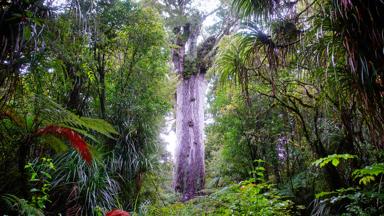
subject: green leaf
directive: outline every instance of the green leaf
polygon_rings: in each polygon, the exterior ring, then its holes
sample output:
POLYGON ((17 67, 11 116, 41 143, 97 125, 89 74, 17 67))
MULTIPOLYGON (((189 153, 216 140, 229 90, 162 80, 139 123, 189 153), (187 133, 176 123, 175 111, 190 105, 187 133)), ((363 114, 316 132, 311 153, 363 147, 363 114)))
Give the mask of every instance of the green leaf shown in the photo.
POLYGON ((318 166, 321 168, 325 166, 330 163, 334 166, 337 167, 339 164, 341 159, 347 160, 352 159, 357 157, 355 155, 345 154, 333 154, 331 155, 326 156, 328 157, 321 158, 313 162, 312 165, 317 166, 318 166))
POLYGON ((373 164, 369 166, 363 167, 365 168, 355 170, 352 174, 354 177, 354 179, 359 179, 360 177, 359 184, 363 184, 366 185, 373 181, 375 181, 375 176, 383 175, 384 173, 384 163, 379 163, 377 164, 373 164))
POLYGON ((51 179, 52 177, 50 174, 44 171, 41 172, 41 173, 48 178, 51 179))
POLYGON ((370 183, 370 182, 375 180, 375 177, 371 176, 366 176, 364 177, 359 180, 359 184, 363 184, 366 185, 370 183))
POLYGON ((30 11, 26 11, 26 13, 25 13, 27 17, 31 18, 33 15, 34 14, 30 11))
POLYGON ((31 181, 37 180, 37 172, 36 174, 35 172, 31 174, 30 182, 31 181))
POLYGON ((33 193, 36 192, 40 192, 40 190, 36 188, 33 188, 29 191, 33 193))
POLYGON ((31 30, 29 26, 25 26, 23 30, 23 35, 26 40, 29 40, 30 39, 32 34, 31 35, 31 30))
POLYGON ((340 162, 337 158, 336 158, 332 160, 332 165, 336 167, 337 167, 340 162))
POLYGON ((39 137, 42 143, 48 146, 54 150, 56 152, 64 152, 68 150, 68 145, 66 145, 64 141, 62 139, 58 138, 55 136, 47 134, 47 135, 39 137))

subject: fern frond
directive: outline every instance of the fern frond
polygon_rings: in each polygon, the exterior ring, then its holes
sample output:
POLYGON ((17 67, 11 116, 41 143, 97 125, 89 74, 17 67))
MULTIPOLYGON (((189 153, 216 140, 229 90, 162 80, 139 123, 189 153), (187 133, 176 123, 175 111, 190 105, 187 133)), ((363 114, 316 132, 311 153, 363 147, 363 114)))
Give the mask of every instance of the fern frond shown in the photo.
POLYGON ((114 129, 112 125, 105 121, 101 119, 96 119, 84 117, 80 117, 73 113, 65 109, 65 108, 46 97, 40 96, 36 96, 36 100, 38 100, 39 104, 43 104, 45 106, 40 109, 42 114, 43 120, 45 124, 49 125, 51 124, 73 129, 97 142, 98 142, 96 138, 86 131, 93 131, 113 139, 113 136, 119 133, 114 129))
POLYGON ((86 124, 83 126, 87 126, 88 128, 98 132, 107 136, 111 138, 114 138, 110 135, 117 135, 118 133, 113 127, 113 126, 108 123, 104 120, 102 119, 90 118, 84 117, 80 117, 80 119, 86 124))
POLYGON ((66 128, 53 125, 49 125, 49 126, 42 128, 37 131, 36 135, 42 135, 49 134, 54 135, 68 139, 73 147, 79 152, 83 159, 89 163, 90 163, 92 159, 92 155, 91 154, 88 146, 84 139, 77 133, 73 130, 69 128, 66 128))
POLYGON ((354 179, 360 179, 358 184, 362 184, 366 185, 375 180, 375 177, 379 176, 384 174, 384 163, 376 163, 369 166, 363 167, 365 168, 355 170, 353 173, 354 179))
POLYGON ((16 210, 17 212, 18 210, 19 215, 23 215, 28 216, 32 215, 37 216, 44 216, 43 212, 29 204, 27 200, 23 199, 20 198, 14 195, 8 194, 4 195, 3 194, 2 198, 11 208, 16 210))
POLYGON ((66 145, 64 141, 57 137, 53 135, 48 135, 40 137, 40 142, 44 145, 51 148, 56 152, 64 152, 68 150, 68 145, 66 145))

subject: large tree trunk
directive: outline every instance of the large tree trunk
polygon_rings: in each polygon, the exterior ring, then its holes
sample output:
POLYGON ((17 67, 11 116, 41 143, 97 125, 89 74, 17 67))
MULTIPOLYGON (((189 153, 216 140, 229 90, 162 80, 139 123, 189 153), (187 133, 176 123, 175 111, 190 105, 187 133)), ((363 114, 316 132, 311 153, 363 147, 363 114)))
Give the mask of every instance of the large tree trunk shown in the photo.
POLYGON ((196 193, 204 187, 205 166, 204 161, 204 144, 203 140, 204 124, 204 102, 206 83, 204 75, 206 71, 196 64, 197 60, 197 45, 196 47, 197 38, 200 32, 201 24, 193 25, 188 23, 181 27, 176 27, 173 32, 180 37, 176 38, 175 44, 178 46, 172 50, 172 55, 175 72, 179 75, 179 82, 177 88, 176 121, 177 146, 175 160, 174 187, 176 191, 182 193, 182 201, 188 200, 194 197, 196 193), (187 54, 185 48, 188 47, 187 54))
POLYGON ((182 78, 177 87, 176 126, 177 139, 176 162, 174 184, 175 190, 183 194, 182 200, 184 201, 193 198, 197 191, 201 190, 204 186, 204 177, 205 173, 204 158, 204 143, 203 139, 204 125, 204 98, 206 86, 206 82, 203 74, 190 75, 190 78, 182 78))

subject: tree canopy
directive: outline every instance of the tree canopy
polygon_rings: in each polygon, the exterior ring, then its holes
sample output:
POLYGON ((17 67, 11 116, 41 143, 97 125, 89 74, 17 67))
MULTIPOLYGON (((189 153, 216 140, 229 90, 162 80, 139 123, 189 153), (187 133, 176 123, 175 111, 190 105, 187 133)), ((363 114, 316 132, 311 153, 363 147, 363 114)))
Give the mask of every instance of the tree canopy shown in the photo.
POLYGON ((381 215, 384 210, 382 183, 384 172, 384 24, 382 20, 384 5, 383 1, 345 0, 227 0, 207 1, 189 0, 65 0, 1 0, 0 8, 0 215, 262 215, 381 215), (170 130, 176 133, 177 147, 172 153, 166 150, 172 139, 162 139, 170 130), (209 4, 217 5, 212 11, 202 10, 209 4))

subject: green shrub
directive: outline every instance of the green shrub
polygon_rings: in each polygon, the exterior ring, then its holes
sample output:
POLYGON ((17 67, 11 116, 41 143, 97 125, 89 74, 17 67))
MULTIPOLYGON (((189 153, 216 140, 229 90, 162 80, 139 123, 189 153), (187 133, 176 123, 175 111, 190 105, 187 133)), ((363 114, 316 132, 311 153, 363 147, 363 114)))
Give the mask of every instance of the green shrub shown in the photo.
MULTIPOLYGON (((145 212, 145 215, 173 215, 177 216, 198 215, 258 215, 262 216, 275 215, 282 215, 286 216, 291 215, 295 215, 294 203, 281 196, 275 186, 264 181, 264 168, 260 166, 257 167, 251 172, 254 177, 244 181, 224 187, 209 195, 202 197, 197 197, 194 199, 184 203, 176 203, 164 207, 154 206, 148 206, 145 212)), ((263 161, 256 161, 260 164, 263 161)))

